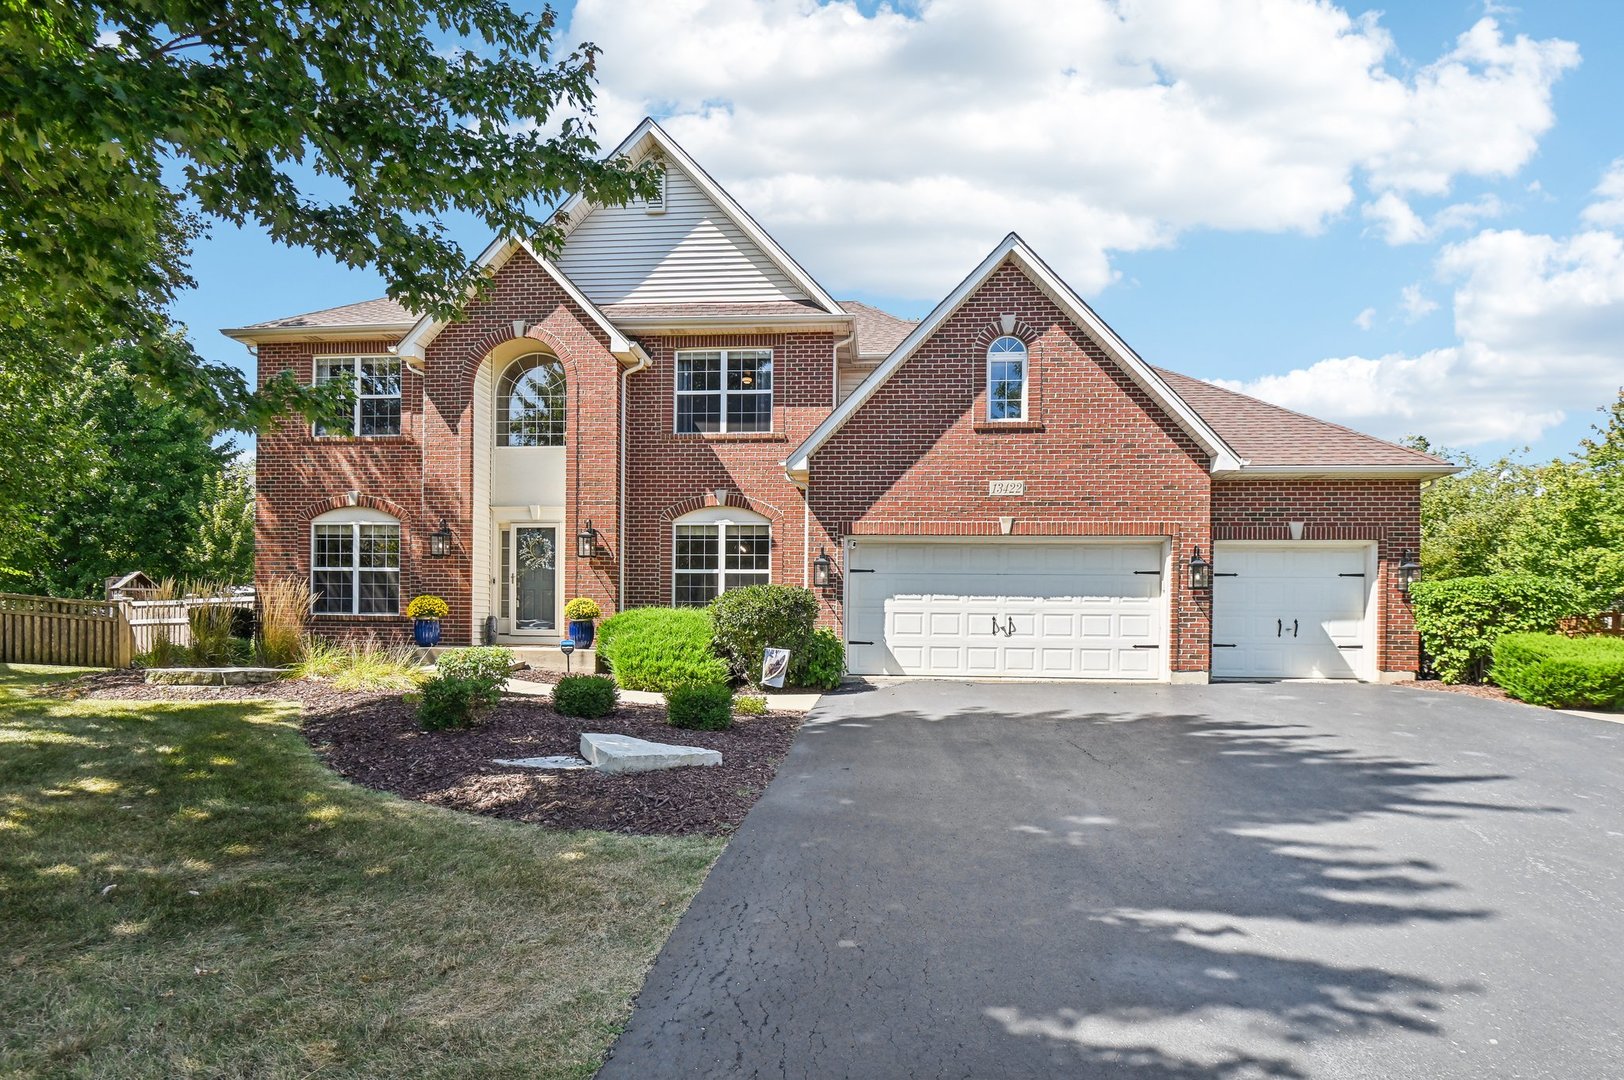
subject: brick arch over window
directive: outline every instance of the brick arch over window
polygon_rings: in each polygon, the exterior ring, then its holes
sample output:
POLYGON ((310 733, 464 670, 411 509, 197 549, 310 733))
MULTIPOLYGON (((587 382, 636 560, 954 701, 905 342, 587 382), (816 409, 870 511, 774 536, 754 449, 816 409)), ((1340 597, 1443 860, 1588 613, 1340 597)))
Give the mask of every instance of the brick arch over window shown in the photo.
POLYGON ((736 491, 729 490, 722 493, 722 498, 718 499, 716 492, 712 491, 676 502, 662 510, 660 514, 661 521, 668 524, 685 515, 704 508, 725 506, 751 511, 765 518, 774 525, 782 520, 782 512, 776 507, 763 501, 749 498, 736 491))
POLYGON ((330 511, 352 507, 364 507, 388 514, 400 522, 403 528, 409 524, 409 512, 399 504, 387 499, 360 493, 344 493, 327 497, 308 504, 303 513, 303 521, 308 522, 322 514, 330 511))
POLYGON ((974 342, 978 350, 984 355, 994 341, 1001 337, 1009 336, 1017 338, 1030 349, 1040 335, 1036 330, 1017 316, 1001 316, 991 320, 977 332, 974 342))
POLYGON ((461 379, 471 383, 480 367, 491 359, 498 349, 513 342, 538 345, 537 351, 550 353, 564 368, 566 382, 573 386, 579 374, 579 360, 575 351, 570 349, 561 338, 540 324, 522 325, 525 333, 515 334, 512 326, 499 326, 489 331, 465 354, 459 374, 461 379))

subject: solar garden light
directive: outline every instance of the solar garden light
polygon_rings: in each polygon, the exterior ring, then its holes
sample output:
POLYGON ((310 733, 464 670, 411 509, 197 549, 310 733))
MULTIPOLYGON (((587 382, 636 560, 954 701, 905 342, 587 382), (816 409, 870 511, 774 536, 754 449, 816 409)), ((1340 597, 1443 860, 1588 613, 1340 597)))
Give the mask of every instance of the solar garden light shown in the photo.
POLYGON ((561 639, 558 646, 566 661, 566 674, 571 674, 571 663, 570 658, 575 648, 575 643, 572 637, 566 637, 561 639))

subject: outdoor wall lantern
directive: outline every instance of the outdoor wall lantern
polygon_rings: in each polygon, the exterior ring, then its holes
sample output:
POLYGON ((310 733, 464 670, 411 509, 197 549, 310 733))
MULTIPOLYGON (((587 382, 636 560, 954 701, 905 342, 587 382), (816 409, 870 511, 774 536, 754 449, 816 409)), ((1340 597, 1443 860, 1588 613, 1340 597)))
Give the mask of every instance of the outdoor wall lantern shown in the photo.
POLYGON ((830 583, 832 563, 824 548, 820 545, 820 554, 812 561, 812 576, 814 586, 821 588, 828 587, 830 583))
POLYGON ((447 557, 451 552, 452 534, 446 519, 443 515, 438 528, 429 534, 429 554, 434 557, 447 557))
POLYGON ((1189 561, 1190 579, 1190 587, 1195 590, 1201 590, 1210 588, 1212 584, 1212 564, 1202 556, 1199 546, 1196 546, 1189 561))
POLYGON ((1411 586, 1421 577, 1422 567, 1417 560, 1415 553, 1409 550, 1401 552, 1400 562, 1397 568, 1397 579, 1396 586, 1399 592, 1406 595, 1410 593, 1411 586))
POLYGON ((577 535, 577 556, 582 559, 591 559, 595 557, 598 550, 599 531, 594 528, 590 519, 585 522, 585 526, 577 535))

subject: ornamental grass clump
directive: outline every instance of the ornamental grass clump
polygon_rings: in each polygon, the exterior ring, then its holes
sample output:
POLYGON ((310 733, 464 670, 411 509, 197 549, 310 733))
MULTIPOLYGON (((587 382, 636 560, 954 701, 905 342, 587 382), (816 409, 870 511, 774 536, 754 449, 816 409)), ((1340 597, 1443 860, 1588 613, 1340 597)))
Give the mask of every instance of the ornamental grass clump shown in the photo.
POLYGON ((308 579, 291 575, 264 580, 256 589, 259 612, 256 646, 260 661, 267 666, 286 666, 298 663, 304 656, 304 630, 312 605, 312 593, 308 579))
POLYGON ((373 638, 358 643, 340 644, 317 636, 306 640, 304 657, 293 669, 294 678, 327 680, 337 689, 345 691, 408 691, 416 689, 426 677, 415 649, 405 645, 386 645, 373 638))
POLYGON ((236 655, 232 633, 235 616, 236 597, 232 585, 213 582, 195 582, 188 588, 185 603, 191 638, 192 661, 198 665, 214 667, 231 665, 236 655))

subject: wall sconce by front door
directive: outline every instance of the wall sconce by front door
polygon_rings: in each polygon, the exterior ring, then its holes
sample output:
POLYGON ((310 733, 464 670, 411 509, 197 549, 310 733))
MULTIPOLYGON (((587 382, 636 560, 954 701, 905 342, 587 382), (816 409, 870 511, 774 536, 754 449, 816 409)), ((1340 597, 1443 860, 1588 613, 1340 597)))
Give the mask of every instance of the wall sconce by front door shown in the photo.
POLYGON ((812 560, 812 579, 814 587, 823 588, 828 587, 830 583, 832 563, 824 548, 820 546, 820 554, 812 560))
POLYGON ((1400 562, 1397 568, 1396 588, 1403 595, 1409 595, 1412 585, 1421 578, 1422 568, 1415 554, 1409 550, 1404 550, 1400 556, 1400 562))
POLYGON ((433 557, 444 557, 449 556, 451 550, 452 534, 446 519, 443 515, 437 529, 429 534, 429 554, 433 557))
POLYGON ((598 549, 599 531, 594 528, 589 518, 584 527, 577 535, 577 557, 583 559, 591 559, 596 557, 598 549))
POLYGON ((1212 564, 1202 556, 1200 548, 1196 546, 1189 561, 1190 585, 1191 589, 1196 590, 1210 589, 1212 583, 1212 564))

